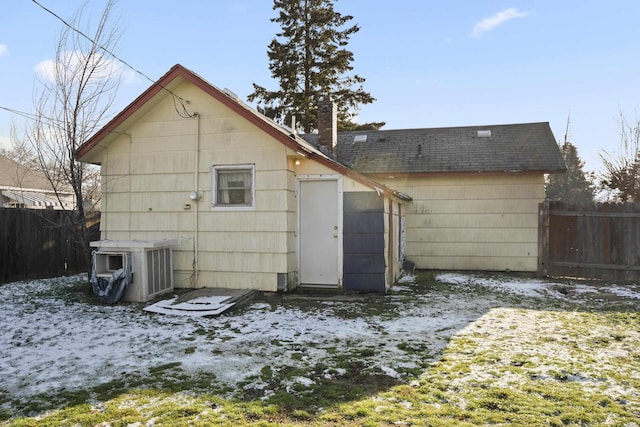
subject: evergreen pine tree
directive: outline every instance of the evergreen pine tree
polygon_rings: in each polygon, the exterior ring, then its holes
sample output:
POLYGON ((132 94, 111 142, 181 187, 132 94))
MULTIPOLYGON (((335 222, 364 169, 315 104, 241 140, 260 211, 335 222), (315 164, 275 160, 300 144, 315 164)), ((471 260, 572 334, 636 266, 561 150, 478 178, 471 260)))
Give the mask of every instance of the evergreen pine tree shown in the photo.
POLYGON ((353 53, 346 49, 349 38, 360 29, 358 25, 349 25, 354 16, 340 14, 334 11, 334 0, 274 0, 273 10, 278 11, 278 16, 270 21, 280 24, 281 30, 268 46, 269 68, 273 77, 279 81, 279 89, 271 91, 254 83, 254 92, 247 97, 250 102, 256 100, 261 112, 279 122, 289 124, 293 115, 297 120, 297 126, 307 132, 317 129, 317 104, 321 97, 329 95, 337 105, 339 129, 353 127, 352 118, 360 105, 372 103, 375 99, 363 89, 362 85, 365 79, 356 74, 348 75, 352 70, 353 53))
POLYGON ((547 199, 564 201, 570 203, 585 203, 594 201, 594 193, 595 189, 592 177, 588 177, 583 170, 584 162, 580 159, 576 147, 568 141, 566 139, 560 149, 567 168, 566 173, 552 174, 548 177, 545 190, 547 199))

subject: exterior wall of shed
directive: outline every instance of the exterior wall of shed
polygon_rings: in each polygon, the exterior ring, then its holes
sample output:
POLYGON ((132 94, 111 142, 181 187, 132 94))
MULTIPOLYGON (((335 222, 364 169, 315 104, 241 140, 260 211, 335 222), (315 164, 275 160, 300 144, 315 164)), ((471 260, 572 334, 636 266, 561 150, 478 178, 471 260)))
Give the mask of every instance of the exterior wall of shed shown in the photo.
POLYGON ((176 287, 207 287, 248 288, 275 292, 284 280, 296 283, 296 213, 294 172, 287 166, 287 148, 222 104, 190 84, 183 84, 173 91, 189 101, 188 109, 199 114, 199 118, 183 118, 177 114, 173 101, 169 95, 106 148, 102 155, 103 215, 101 223, 101 239, 122 240, 172 239, 178 242, 174 250, 174 279, 176 287), (253 164, 255 168, 255 210, 212 211, 212 165, 232 165, 253 164), (199 201, 189 200, 189 193, 197 189, 203 195, 199 201))
MULTIPOLYGON (((302 158, 300 165, 295 165, 295 153, 254 125, 196 87, 185 83, 172 91, 190 102, 187 106, 190 112, 198 112, 198 118, 184 118, 177 114, 173 100, 168 95, 101 152, 103 199, 102 203, 101 240, 153 240, 170 239, 178 242, 174 250, 174 284, 180 288, 215 287, 274 291, 294 288, 297 284, 297 219, 296 174, 340 175, 335 171, 313 160, 302 158), (255 210, 212 211, 212 165, 234 165, 253 164, 255 168, 255 210), (203 195, 199 201, 191 201, 188 194, 196 189, 203 195)), ((374 190, 343 175, 342 180, 343 192, 374 190)))
POLYGON ((396 202, 389 200, 387 206, 392 205, 392 210, 389 215, 390 219, 387 226, 392 228, 386 235, 388 240, 387 245, 388 256, 391 260, 388 269, 387 274, 389 278, 388 287, 395 283, 400 278, 403 271, 402 264, 405 255, 402 251, 402 246, 401 241, 406 237, 402 235, 401 227, 402 219, 405 215, 405 212, 408 204, 396 202))
POLYGON ((476 175, 450 175, 388 179, 378 179, 388 186, 411 196, 414 201, 403 207, 406 211, 406 258, 415 263, 417 268, 426 269, 503 271, 537 271, 538 233, 538 203, 544 199, 544 176, 540 174, 508 174, 476 175))
POLYGON ((399 279, 402 273, 402 268, 403 254, 401 252, 401 240, 403 237, 401 234, 401 219, 405 212, 407 205, 390 199, 386 199, 384 207, 385 239, 385 258, 386 266, 385 273, 387 290, 399 279))
MULTIPOLYGON (((342 221, 343 255, 342 253, 343 288, 347 291, 384 293, 400 277, 399 262, 389 257, 394 257, 397 252, 389 249, 389 243, 394 248, 398 249, 398 244, 392 238, 393 233, 390 229, 395 220, 390 220, 389 205, 397 206, 398 202, 392 200, 377 192, 373 189, 347 177, 342 177, 342 190, 344 194, 342 221), (372 221, 379 225, 375 232, 376 236, 370 234, 372 230, 364 230, 373 225, 372 221), (365 247, 367 238, 380 239, 375 244, 365 247), (379 206, 372 211, 371 206, 379 206)), ((317 178, 336 176, 336 171, 312 161, 300 159, 300 164, 292 167, 298 176, 306 178, 313 176, 317 178)), ((399 229, 399 221, 396 217, 395 223, 399 229)), ((397 210, 392 214, 397 215, 399 211, 397 210)))

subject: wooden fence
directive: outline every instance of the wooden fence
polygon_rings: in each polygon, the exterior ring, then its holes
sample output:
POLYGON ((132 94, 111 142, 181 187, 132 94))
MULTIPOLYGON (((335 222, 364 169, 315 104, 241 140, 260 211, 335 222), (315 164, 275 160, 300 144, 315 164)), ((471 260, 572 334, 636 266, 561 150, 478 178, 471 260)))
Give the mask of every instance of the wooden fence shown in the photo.
MULTIPOLYGON (((0 208, 0 283, 73 274, 88 271, 90 266, 88 254, 89 248, 84 247, 78 238, 80 231, 80 226, 74 223, 73 218, 74 212, 66 211, 0 208)), ((99 215, 89 229, 91 240, 99 240, 99 215)))
POLYGON ((573 205, 555 201, 545 201, 539 205, 539 252, 538 273, 543 276, 563 276, 602 279, 628 283, 640 281, 640 203, 610 204, 591 204, 573 205))

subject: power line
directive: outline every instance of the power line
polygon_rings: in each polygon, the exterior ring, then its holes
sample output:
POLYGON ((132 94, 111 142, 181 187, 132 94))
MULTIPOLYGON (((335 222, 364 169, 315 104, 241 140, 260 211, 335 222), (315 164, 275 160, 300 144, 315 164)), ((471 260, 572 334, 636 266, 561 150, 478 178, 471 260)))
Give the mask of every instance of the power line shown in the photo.
MULTIPOLYGON (((38 0, 32 0, 35 4, 60 21, 67 27, 80 35, 124 65, 136 73, 153 83, 158 83, 146 74, 131 65, 126 61, 117 56, 116 54, 100 44, 80 30, 76 28, 69 23, 57 14, 37 1, 38 0)), ((179 96, 169 89, 159 84, 162 89, 170 93, 174 98, 174 106, 177 113, 184 118, 191 118, 196 116, 188 112, 185 103, 186 100, 179 96), (182 107, 182 112, 178 110, 177 105, 175 105, 176 98, 182 107)))
MULTIPOLYGON (((3 106, 0 106, 0 110, 3 110, 8 112, 36 122, 43 122, 51 126, 61 130, 65 130, 68 126, 68 122, 60 119, 53 118, 39 114, 32 113, 26 112, 3 106)), ((110 132, 123 135, 130 135, 129 133, 123 132, 118 132, 114 130, 110 132)))
POLYGON ((37 121, 43 121, 58 127, 62 128, 66 125, 65 121, 45 116, 38 114, 30 113, 3 106, 0 106, 0 110, 3 110, 30 120, 37 121))

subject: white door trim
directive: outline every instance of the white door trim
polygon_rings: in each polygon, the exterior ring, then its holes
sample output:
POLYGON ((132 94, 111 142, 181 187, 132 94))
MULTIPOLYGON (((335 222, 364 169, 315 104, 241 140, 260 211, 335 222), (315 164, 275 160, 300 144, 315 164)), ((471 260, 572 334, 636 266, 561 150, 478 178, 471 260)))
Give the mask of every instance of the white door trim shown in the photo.
POLYGON ((337 192, 336 196, 337 208, 337 228, 336 232, 337 236, 337 276, 338 282, 336 286, 343 287, 343 176, 332 174, 304 174, 296 176, 296 197, 298 198, 297 205, 297 257, 298 268, 299 272, 298 277, 298 285, 304 284, 301 281, 301 238, 300 234, 302 218, 300 214, 301 210, 301 203, 300 192, 301 182, 320 181, 336 181, 337 192))

